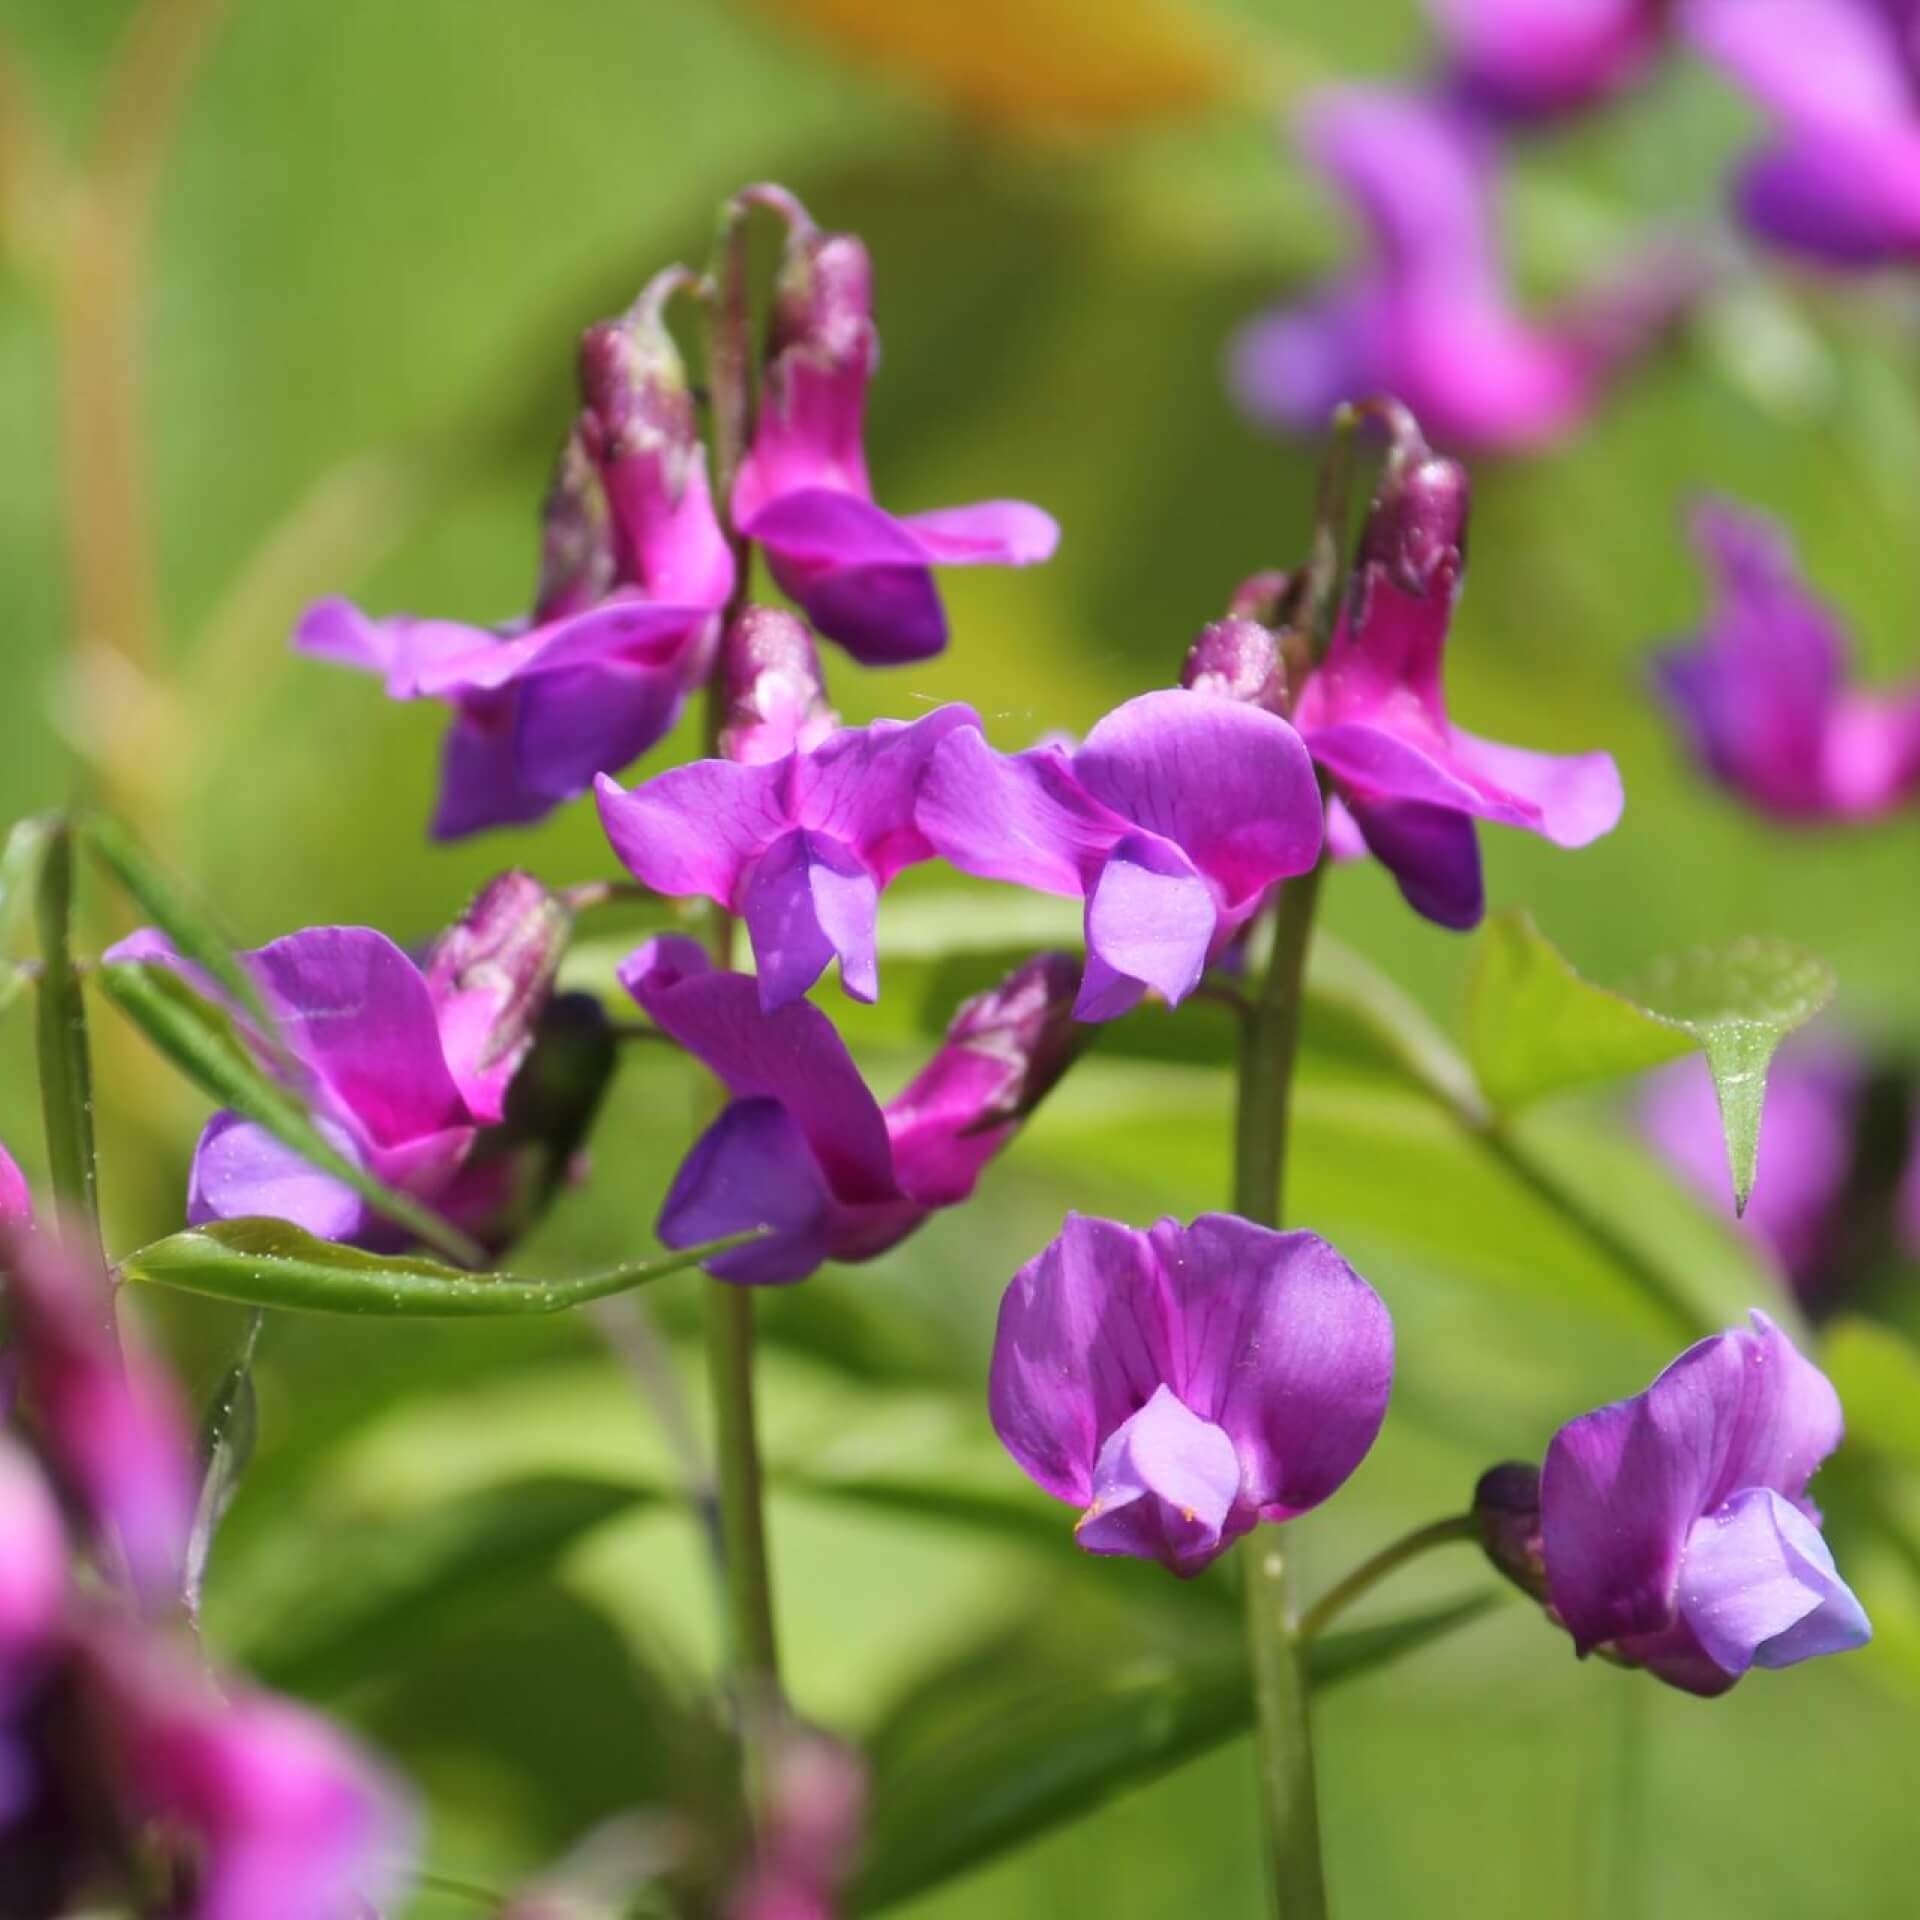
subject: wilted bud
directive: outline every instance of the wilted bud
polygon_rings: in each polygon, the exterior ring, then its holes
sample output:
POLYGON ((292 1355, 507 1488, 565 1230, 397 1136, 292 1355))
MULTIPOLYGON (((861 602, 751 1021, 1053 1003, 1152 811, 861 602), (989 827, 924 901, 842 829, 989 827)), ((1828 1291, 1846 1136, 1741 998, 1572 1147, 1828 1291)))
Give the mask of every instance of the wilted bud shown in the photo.
POLYGON ((1254 705, 1281 715, 1286 714, 1288 681, 1277 638, 1267 627, 1250 617, 1231 616, 1206 626, 1190 647, 1180 681, 1188 689, 1254 705))
POLYGON ((499 1121, 504 1112, 508 1088, 527 1053, 571 932, 571 915, 539 882, 523 872, 508 871, 488 883, 458 922, 439 935, 422 968, 435 1006, 446 1060, 472 1111, 484 1125, 499 1121))
POLYGON ((755 765, 778 759, 794 751, 811 751, 839 722, 828 701, 813 637, 804 622, 791 613, 762 606, 747 606, 733 623, 724 638, 720 668, 727 712, 719 738, 721 753, 730 760, 755 765))
POLYGON ((1300 585, 1299 577, 1278 569, 1267 569, 1251 575, 1237 587, 1227 606, 1228 618, 1247 618, 1268 627, 1276 627, 1290 621, 1293 616, 1300 585))
POLYGON ((614 583, 616 568, 610 513, 600 473, 577 427, 561 450, 543 507, 542 560, 533 618, 537 622, 558 619, 582 610, 604 597, 614 583))
POLYGON ((1363 572, 1370 565, 1382 568, 1392 585, 1415 598, 1456 591, 1463 572, 1470 499, 1469 479, 1460 463, 1431 452, 1412 413, 1396 402, 1377 402, 1370 409, 1386 424, 1392 442, 1368 514, 1357 559, 1363 572))
POLYGON ((1540 1512, 1540 1471, 1529 1464, 1510 1462, 1490 1468, 1481 1477, 1475 1489, 1473 1512, 1483 1550, 1496 1569, 1519 1589, 1544 1606, 1547 1596, 1540 1512))
POLYGON ((758 1854, 752 1870, 725 1909, 729 1920, 830 1920, 857 1853, 866 1809, 866 1778, 860 1759, 844 1745, 810 1729, 796 1728, 783 1735, 772 1750, 758 1854))

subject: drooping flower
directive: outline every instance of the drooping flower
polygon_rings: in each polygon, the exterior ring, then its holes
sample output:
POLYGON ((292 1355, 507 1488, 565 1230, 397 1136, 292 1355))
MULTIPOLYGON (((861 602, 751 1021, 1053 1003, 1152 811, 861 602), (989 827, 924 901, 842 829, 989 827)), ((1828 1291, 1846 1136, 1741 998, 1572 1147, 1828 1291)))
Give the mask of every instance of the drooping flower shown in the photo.
POLYGON ((1107 1020, 1129 1011, 1151 990, 1175 1006, 1197 985, 1204 968, 1278 881, 1313 867, 1322 842, 1321 802, 1311 765, 1298 733, 1278 716, 1218 694, 1179 689, 1134 697, 1097 722, 1077 750, 1050 744, 1009 756, 995 752, 976 728, 952 731, 934 756, 920 792, 916 820, 938 853, 963 871, 1085 901, 1087 963, 1075 1012, 1081 1020, 1107 1020))
MULTIPOLYGON (((529 876, 510 872, 494 880, 428 954, 423 970, 383 933, 359 927, 317 927, 296 932, 240 959, 256 982, 275 1024, 277 1045, 253 1033, 262 1062, 309 1100, 319 1129, 338 1151, 385 1183, 430 1203, 458 1224, 479 1226, 499 1200, 489 1179, 463 1191, 463 1175, 484 1132, 505 1120, 508 1089, 533 1044, 569 927, 566 911, 529 876)), ((265 1128, 229 1110, 210 1119, 193 1156, 187 1212, 191 1224, 260 1214, 288 1220, 319 1237, 387 1251, 405 1237, 353 1188, 312 1165, 265 1128)), ((106 960, 184 966, 165 939, 145 931, 109 950, 106 960)), ((211 985, 193 969, 186 969, 203 992, 211 985)))
POLYGON ((616 855, 641 882, 666 896, 704 896, 743 918, 754 951, 763 1006, 770 1012, 802 996, 837 958, 843 987, 855 1000, 872 1001, 879 992, 874 938, 879 895, 902 869, 932 857, 933 848, 914 820, 914 797, 937 746, 955 732, 977 732, 978 718, 969 707, 951 704, 910 723, 887 721, 832 733, 811 749, 797 746, 781 758, 746 764, 716 758, 673 768, 628 792, 604 776, 596 786, 600 815, 616 855))
POLYGON ((661 309, 685 275, 675 268, 651 282, 627 317, 589 329, 582 344, 581 381, 585 411, 563 449, 546 507, 541 578, 530 620, 496 629, 406 616, 373 619, 345 600, 328 599, 307 610, 293 641, 303 652, 380 674, 390 698, 441 698, 453 707, 432 834, 446 840, 493 826, 531 822, 642 754, 672 727, 687 691, 707 672, 733 575, 733 562, 712 509, 690 388, 661 309))
POLYGON ((1920 257, 1920 22, 1909 0, 1692 0, 1682 11, 1683 30, 1696 46, 1757 100, 1779 123, 1776 134, 1742 169, 1734 190, 1738 210, 1751 228, 1773 243, 1830 266, 1857 267, 1920 257))
POLYGON ((1625 90, 1648 71, 1664 38, 1668 0, 1425 0, 1443 43, 1446 81, 1451 92, 1468 106, 1503 120, 1532 121, 1566 114, 1595 105, 1625 90))
POLYGON ((767 1011, 750 977, 712 968, 698 942, 673 934, 647 942, 621 967, 621 980, 651 1020, 715 1074, 733 1098, 681 1166, 663 1207, 657 1231, 666 1246, 690 1246, 757 1227, 772 1229, 767 1238, 708 1263, 710 1273, 752 1285, 801 1280, 826 1260, 861 1261, 883 1253, 919 1226, 932 1211, 967 1199, 984 1168, 1068 1065, 1075 1047, 1068 1014, 1077 969, 1062 955, 1041 956, 961 1008, 930 1065, 885 1108, 874 1099, 829 1018, 804 999, 767 1011))
POLYGON ((1714 582, 1714 603, 1695 645, 1665 654, 1657 665, 1660 684, 1699 761, 1711 775, 1763 812, 1790 821, 1859 820, 1883 815, 1920 797, 1920 681, 1882 694, 1848 685, 1848 644, 1840 620, 1805 588, 1785 532, 1762 516, 1709 501, 1694 515, 1694 540, 1714 582))
POLYGON ((1751 1667, 1779 1667, 1864 1645, 1872 1631, 1859 1603, 1834 1566, 1805 1488, 1819 1465, 1840 1442, 1843 1417, 1831 1384, 1763 1313, 1753 1312, 1750 1325, 1703 1339, 1666 1368, 1644 1392, 1582 1416, 1561 1429, 1549 1446, 1539 1483, 1540 1552, 1547 1597, 1583 1656, 1598 1649, 1696 1695, 1722 1693, 1751 1667))
POLYGON ((1695 291, 1697 267, 1662 253, 1555 314, 1535 320, 1518 311, 1508 285, 1497 232, 1493 154, 1486 131, 1468 115, 1439 102, 1355 88, 1321 96, 1308 106, 1298 129, 1308 157, 1351 200, 1370 231, 1371 256, 1330 290, 1257 319, 1242 330, 1231 351, 1231 378, 1242 405, 1258 419, 1296 431, 1319 432, 1335 405, 1390 393, 1406 403, 1443 444, 1509 449, 1542 445, 1570 431, 1592 410, 1613 374, 1641 353, 1695 291))
POLYGON ((1146 1231, 1070 1213, 1059 1237, 1016 1276, 1001 1303, 988 1402, 996 1433, 1025 1473, 1053 1496, 1084 1509, 1075 1537, 1087 1552, 1155 1558, 1182 1576, 1196 1573, 1261 1520, 1285 1521, 1329 1498, 1364 1459, 1384 1418, 1393 1367, 1393 1329, 1384 1303, 1327 1242, 1308 1232, 1277 1233, 1229 1215, 1204 1215, 1187 1228, 1168 1218, 1146 1231))
POLYGON ((1313 757, 1329 777, 1344 811, 1332 830, 1349 842, 1355 835, 1393 874, 1410 905, 1442 926, 1467 929, 1480 920, 1485 904, 1475 820, 1520 827, 1567 847, 1583 846, 1615 826, 1624 803, 1618 770, 1607 753, 1556 757, 1480 739, 1455 726, 1447 714, 1442 681, 1444 647, 1463 578, 1468 499, 1467 477, 1457 463, 1430 454, 1413 421, 1397 413, 1395 444, 1366 524, 1353 580, 1324 658, 1300 690, 1292 718, 1313 757))
POLYGON ((871 315, 871 265, 865 245, 854 235, 822 232, 791 194, 763 186, 748 193, 783 214, 789 236, 774 301, 764 382, 752 445, 735 482, 731 506, 739 532, 763 548, 775 580, 806 612, 815 628, 867 664, 884 665, 926 658, 943 650, 948 629, 931 568, 973 564, 1028 565, 1049 559, 1058 541, 1058 526, 1046 512, 1022 502, 1002 500, 899 517, 873 502, 863 446, 866 393, 879 350, 871 315))

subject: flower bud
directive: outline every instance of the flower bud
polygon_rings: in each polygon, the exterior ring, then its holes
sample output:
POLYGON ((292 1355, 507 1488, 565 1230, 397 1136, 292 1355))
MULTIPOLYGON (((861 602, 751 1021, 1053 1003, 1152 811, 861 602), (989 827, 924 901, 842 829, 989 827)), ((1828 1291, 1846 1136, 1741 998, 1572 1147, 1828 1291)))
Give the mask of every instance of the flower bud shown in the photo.
POLYGON ((1370 506, 1358 556, 1360 570, 1380 566, 1396 589, 1418 598, 1456 591, 1463 570, 1470 497, 1469 479, 1460 463, 1430 451, 1412 414, 1396 403, 1382 403, 1380 410, 1392 436, 1392 445, 1370 506))
POLYGON ((866 1777, 860 1760, 848 1748, 810 1729, 794 1728, 783 1734, 773 1747, 758 1854, 752 1870, 726 1906, 727 1920, 830 1920, 858 1849, 866 1810, 866 1777))
POLYGON ((1073 1019, 1072 1009, 1080 984, 1080 963, 1070 955, 1054 952, 1041 954, 1019 966, 997 985, 964 1001, 949 1025, 944 1044, 929 1073, 948 1055, 997 1068, 998 1086, 982 1102, 968 1131, 979 1131, 1028 1116, 1064 1074, 1085 1042, 1088 1031, 1073 1019))
POLYGON ((422 968, 435 1006, 446 1060, 475 1117, 487 1125, 503 1116, 508 1087, 527 1054, 571 931, 571 915, 539 882, 523 872, 508 871, 487 884, 459 921, 439 935, 422 968))
POLYGON ((1189 649, 1180 683, 1190 690, 1248 703, 1283 716, 1287 710, 1287 675, 1276 636, 1252 617, 1232 616, 1206 626, 1189 649))
POLYGON ((1482 1548, 1497 1571, 1534 1600, 1546 1605, 1547 1595, 1540 1513, 1540 1469, 1524 1463, 1508 1462, 1487 1470, 1476 1485, 1473 1508, 1482 1548))
POLYGON ((761 606, 746 607, 723 639, 721 670, 727 715, 718 740, 723 756, 739 763, 758 764, 783 758, 792 751, 811 752, 839 722, 828 701, 813 637, 804 622, 789 612, 761 606))
POLYGON ((1228 604, 1227 615, 1255 620, 1264 626, 1276 627, 1288 622, 1293 616, 1300 585, 1300 577, 1277 569, 1266 569, 1251 575, 1238 586, 1228 604))
POLYGON ((605 489, 580 427, 575 428, 561 450, 543 507, 542 558, 533 617, 536 623, 562 618, 585 609, 605 596, 614 582, 616 565, 610 516, 605 489))

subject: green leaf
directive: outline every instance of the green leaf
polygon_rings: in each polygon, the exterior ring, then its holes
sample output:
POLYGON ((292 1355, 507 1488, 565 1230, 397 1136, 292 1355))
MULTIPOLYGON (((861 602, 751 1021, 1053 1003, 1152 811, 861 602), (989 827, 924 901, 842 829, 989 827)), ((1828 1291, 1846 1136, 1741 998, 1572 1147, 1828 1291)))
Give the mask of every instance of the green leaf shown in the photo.
POLYGON ((52 824, 46 817, 34 816, 20 820, 11 828, 0 856, 0 1011, 12 1003, 28 977, 16 961, 13 947, 35 897, 52 824))
MULTIPOLYGON (((1200 1652, 1129 1659, 1108 1671, 1049 1683, 1043 1662, 1009 1660, 1000 1649, 964 1658, 955 1690, 929 1689, 914 1711, 938 1719, 932 1733, 898 1720, 881 1729, 874 1742, 877 1774, 870 1852, 854 1898, 857 1912, 876 1912, 918 1894, 1250 1729, 1252 1713, 1245 1649, 1223 1638, 1200 1652)), ((1308 1651, 1309 1680, 1317 1692, 1373 1670, 1478 1618, 1500 1599, 1487 1591, 1380 1625, 1322 1636, 1308 1651)))
POLYGON ((445 1499, 427 1507, 327 1530, 323 1551, 313 1549, 313 1532, 247 1583, 246 1591, 217 1595, 235 1657, 272 1687, 323 1697, 382 1669, 391 1669, 447 1632, 450 1615, 500 1587, 544 1571, 586 1534, 655 1497, 637 1486, 582 1477, 534 1476, 445 1499))
POLYGON ((211 913, 183 890, 122 823, 107 814, 91 813, 77 821, 75 832, 186 959, 197 965, 240 1004, 263 1032, 272 1033, 274 1024, 255 980, 237 960, 234 944, 211 913))
POLYGON ((1507 1115, 1537 1100, 1638 1072, 1696 1050, 1705 1054, 1717 1089, 1736 1206, 1743 1211, 1753 1180, 1767 1065, 1780 1040, 1819 1011, 1833 994, 1833 976, 1825 964, 1783 940, 1750 938, 1665 959, 1646 968, 1630 992, 1606 989, 1582 978, 1522 911, 1513 911, 1490 920, 1480 937, 1467 1000, 1467 1051, 1481 1090, 1497 1113, 1507 1115))
POLYGON ((39 1076, 50 1180, 56 1205, 67 1228, 83 1235, 95 1256, 100 1257, 96 1158, 94 1142, 89 1042, 85 1006, 71 954, 72 848, 68 828, 61 822, 48 831, 38 876, 36 908, 41 964, 37 1018, 39 1076))
POLYGON ((277 1218, 251 1218, 216 1222, 175 1234, 130 1254, 118 1264, 121 1278, 253 1305, 298 1311, 407 1318, 457 1318, 555 1313, 640 1286, 693 1266, 756 1237, 749 1233, 584 1275, 551 1279, 468 1273, 425 1259, 377 1255, 323 1241, 277 1218))
POLYGON ((1886 1324, 1850 1314, 1835 1320, 1821 1348, 1821 1364, 1839 1394, 1845 1416, 1848 1442, 1910 1468, 1920 1469, 1920 1350, 1906 1335, 1886 1324))
POLYGON ((101 965, 96 976, 102 990, 182 1072, 216 1100, 265 1128, 315 1166, 354 1189, 389 1218, 463 1265, 483 1265, 485 1251, 430 1207, 385 1185, 337 1150, 321 1132, 302 1102, 265 1072, 226 1011, 197 993, 178 973, 164 966, 132 961, 101 965))
POLYGON ((203 1418, 199 1442, 201 1486, 186 1551, 181 1593, 189 1615, 197 1621, 214 1538, 250 1461, 258 1433, 257 1401, 253 1379, 253 1361, 264 1322, 264 1310, 256 1308, 248 1317, 236 1356, 216 1387, 203 1418))

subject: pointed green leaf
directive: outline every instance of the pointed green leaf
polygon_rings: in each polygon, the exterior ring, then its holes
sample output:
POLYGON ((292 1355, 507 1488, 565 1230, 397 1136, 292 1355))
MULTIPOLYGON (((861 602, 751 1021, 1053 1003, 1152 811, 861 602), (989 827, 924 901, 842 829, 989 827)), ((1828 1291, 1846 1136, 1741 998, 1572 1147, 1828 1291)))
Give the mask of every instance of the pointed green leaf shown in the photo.
POLYGON ((341 1153, 324 1137, 301 1101, 264 1071, 226 1011, 197 993, 177 972, 162 966, 130 961, 102 965, 96 975, 101 989, 182 1072, 216 1100, 262 1126, 318 1168, 353 1188, 386 1216, 463 1265, 483 1264, 485 1252, 430 1207, 385 1185, 341 1153))
POLYGON ((9 832, 0 857, 0 1011, 11 1003, 28 977, 17 963, 14 945, 35 898, 52 825, 46 817, 36 816, 17 821, 9 832))
POLYGON ((197 1620, 213 1541, 252 1455, 257 1435, 257 1402, 253 1379, 253 1361, 264 1322, 264 1310, 256 1308, 248 1317, 236 1357, 215 1388, 202 1421, 199 1444, 201 1485, 183 1569, 182 1596, 190 1617, 197 1620))
POLYGON ((38 1064, 50 1182, 57 1209, 70 1230, 85 1237, 94 1256, 100 1255, 89 1038, 84 1000, 71 955, 72 849, 69 830, 60 822, 48 832, 38 875, 36 913, 41 964, 37 1013, 38 1064))
POLYGON ((311 1312, 394 1317, 476 1317, 554 1313, 632 1289, 696 1265, 756 1237, 744 1234, 590 1274, 551 1279, 469 1273, 425 1259, 377 1255, 319 1240, 283 1220, 252 1218, 216 1222, 175 1234, 132 1253, 118 1264, 121 1278, 259 1306, 311 1312))

